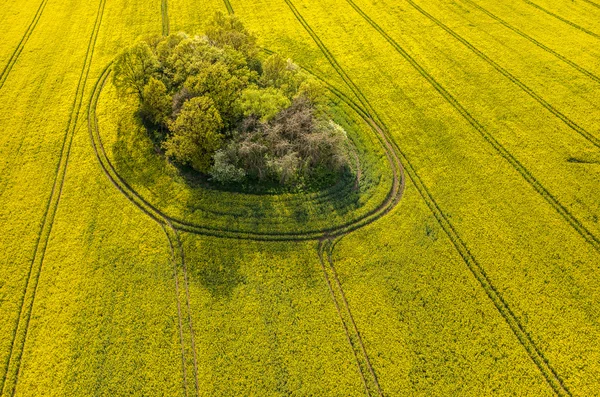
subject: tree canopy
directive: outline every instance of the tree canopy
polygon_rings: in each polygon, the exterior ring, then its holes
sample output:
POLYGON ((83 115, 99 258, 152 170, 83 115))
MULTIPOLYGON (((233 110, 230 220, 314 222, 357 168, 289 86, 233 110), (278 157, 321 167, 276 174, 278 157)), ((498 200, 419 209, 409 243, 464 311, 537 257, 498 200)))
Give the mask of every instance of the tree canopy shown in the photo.
POLYGON ((190 36, 180 33, 164 37, 154 37, 138 43, 122 52, 114 62, 113 83, 122 95, 135 95, 139 100, 139 113, 147 125, 161 133, 155 135, 167 158, 176 163, 190 167, 220 183, 237 183, 253 180, 269 180, 287 184, 324 172, 341 172, 348 169, 347 140, 344 130, 328 118, 323 110, 326 103, 324 90, 319 82, 300 70, 293 62, 275 54, 261 60, 255 37, 246 29, 238 18, 217 13, 208 25, 205 36, 190 36))

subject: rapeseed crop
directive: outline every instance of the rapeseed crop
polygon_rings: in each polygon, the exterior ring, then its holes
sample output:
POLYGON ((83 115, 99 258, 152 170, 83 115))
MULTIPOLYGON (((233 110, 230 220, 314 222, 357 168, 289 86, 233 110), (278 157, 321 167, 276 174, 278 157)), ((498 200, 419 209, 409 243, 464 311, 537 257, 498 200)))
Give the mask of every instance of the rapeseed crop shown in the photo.
POLYGON ((593 0, 575 2, 462 0, 455 1, 279 0, 193 2, 189 0, 64 2, 28 1, 3 4, 0 15, 4 27, 0 48, 0 264, 0 395, 444 395, 596 395, 600 376, 597 320, 600 211, 598 160, 600 80, 599 50, 600 6, 593 0), (260 196, 192 188, 177 172, 152 157, 152 145, 139 138, 131 104, 120 104, 107 80, 114 55, 143 37, 184 31, 199 34, 215 11, 234 12, 259 39, 259 46, 292 59, 329 86, 334 120, 344 126, 356 147, 362 170, 358 191, 346 185, 316 193, 260 196))

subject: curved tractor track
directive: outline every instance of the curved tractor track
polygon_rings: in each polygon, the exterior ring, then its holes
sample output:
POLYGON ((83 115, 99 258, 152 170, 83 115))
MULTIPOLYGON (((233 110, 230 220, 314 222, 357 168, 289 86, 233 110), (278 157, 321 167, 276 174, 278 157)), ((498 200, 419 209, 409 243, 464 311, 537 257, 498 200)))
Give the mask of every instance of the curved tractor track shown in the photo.
POLYGON ((100 95, 111 73, 111 65, 108 65, 95 85, 89 106, 88 115, 88 125, 93 148, 103 170, 116 187, 135 205, 154 220, 161 224, 171 224, 174 229, 200 235, 228 238, 262 241, 295 241, 316 240, 341 236, 365 226, 379 219, 393 209, 398 203, 403 193, 405 186, 404 170, 395 149, 378 123, 368 116, 367 112, 361 111, 358 105, 334 88, 330 86, 330 92, 357 112, 370 127, 375 131, 383 146, 393 174, 392 185, 385 199, 381 204, 371 211, 354 220, 335 227, 299 232, 253 232, 231 229, 222 229, 194 223, 169 216, 145 199, 118 173, 107 155, 101 138, 96 115, 96 109, 100 95))
POLYGON ((2 88, 15 63, 16 63, 27 42, 35 29, 42 15, 48 1, 49 0, 42 0, 39 6, 35 15, 21 39, 16 48, 11 55, 8 62, 5 66, 0 74, 0 89, 2 88))

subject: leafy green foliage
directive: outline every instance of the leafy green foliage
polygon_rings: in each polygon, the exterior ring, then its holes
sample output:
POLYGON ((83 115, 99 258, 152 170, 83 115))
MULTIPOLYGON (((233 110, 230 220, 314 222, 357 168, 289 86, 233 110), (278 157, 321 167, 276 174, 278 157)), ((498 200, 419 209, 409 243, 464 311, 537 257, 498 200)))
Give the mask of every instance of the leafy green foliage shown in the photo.
POLYGON ((154 124, 161 126, 165 126, 172 111, 172 96, 168 94, 167 89, 163 82, 153 77, 151 77, 149 81, 145 86, 143 92, 143 99, 141 103, 141 111, 142 115, 154 124))
POLYGON ((143 99, 143 91, 145 86, 153 75, 158 69, 159 65, 158 60, 147 42, 139 42, 127 50, 121 53, 116 59, 113 68, 114 72, 113 77, 113 84, 124 92, 137 94, 142 101, 143 99))
POLYGON ((240 100, 240 106, 241 110, 245 116, 254 116, 260 119, 261 122, 265 122, 271 119, 282 110, 290 106, 291 102, 289 100, 281 91, 274 87, 260 88, 255 86, 247 88, 243 91, 240 100))
POLYGON ((256 38, 251 34, 247 30, 237 16, 227 16, 220 12, 217 12, 209 23, 206 29, 206 35, 210 43, 218 47, 222 47, 229 46, 236 50, 241 52, 249 57, 255 55, 257 51, 256 44, 256 38))
POLYGON ((189 37, 182 33, 162 38, 153 37, 126 50, 115 61, 114 84, 123 95, 137 94, 142 118, 159 132, 154 136, 165 151, 168 158, 181 165, 188 165, 200 173, 211 175, 213 180, 222 183, 240 183, 248 178, 260 181, 269 179, 283 185, 309 178, 316 174, 325 175, 339 173, 349 169, 346 151, 345 133, 331 122, 325 112, 324 90, 320 83, 303 73, 289 60, 273 54, 262 63, 257 57, 256 38, 248 32, 237 17, 216 13, 208 25, 206 37, 189 37))
POLYGON ((221 145, 223 137, 219 132, 222 126, 222 120, 212 100, 207 97, 202 96, 193 98, 186 102, 178 117, 168 125, 172 133, 164 143, 167 156, 173 158, 183 164, 188 164, 202 172, 209 172, 211 158, 214 153, 221 145))

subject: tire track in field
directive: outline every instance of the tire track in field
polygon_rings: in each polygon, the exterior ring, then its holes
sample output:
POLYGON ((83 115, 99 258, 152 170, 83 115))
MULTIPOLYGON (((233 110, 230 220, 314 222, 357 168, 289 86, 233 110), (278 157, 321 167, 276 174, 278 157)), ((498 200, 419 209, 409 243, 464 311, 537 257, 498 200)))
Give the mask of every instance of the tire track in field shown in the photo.
POLYGON ((599 9, 600 9, 600 4, 594 2, 590 0, 582 0, 585 2, 599 9))
POLYGON ((168 13, 168 0, 162 0, 161 3, 162 26, 162 32, 163 36, 166 36, 170 34, 170 23, 168 13))
POLYGON ((476 120, 460 102, 451 94, 431 75, 405 50, 374 21, 352 0, 344 0, 349 3, 360 16, 366 21, 407 61, 414 67, 418 72, 479 134, 503 157, 544 200, 553 207, 562 218, 589 244, 600 254, 600 239, 591 232, 539 182, 527 168, 502 145, 480 122, 476 120))
POLYGON ((200 392, 198 378, 198 369, 197 356, 195 344, 195 336, 191 312, 188 274, 183 245, 178 232, 174 229, 172 224, 167 221, 169 228, 174 232, 179 253, 181 267, 183 272, 184 284, 185 298, 190 336, 191 347, 193 359, 194 377, 196 393, 198 396, 200 392))
POLYGON ((529 0, 523 0, 524 2, 533 7, 571 26, 595 38, 600 39, 600 35, 597 34, 587 29, 568 20, 552 12, 533 2, 529 0))
MULTIPOLYGON (((492 283, 485 271, 473 255, 452 224, 436 202, 431 193, 398 145, 392 140, 402 162, 404 169, 414 183, 417 190, 431 211, 439 224, 455 247, 470 271, 481 286, 528 354, 555 393, 560 396, 571 396, 571 393, 560 376, 554 369, 543 353, 534 342, 531 336, 521 323, 501 294, 492 283)), ((288 5, 298 20, 305 28, 320 48, 325 48, 324 54, 329 53, 328 59, 332 65, 341 76, 349 78, 337 62, 289 0, 285 0, 288 5)), ((350 79, 349 87, 365 107, 375 113, 375 111, 356 85, 350 79)), ((386 126, 382 123, 388 134, 386 126)))
POLYGON ((179 235, 177 231, 167 219, 162 219, 163 223, 159 223, 165 230, 173 256, 174 271, 177 299, 177 305, 179 320, 181 348, 183 368, 183 373, 184 389, 187 397, 189 391, 187 383, 187 373, 189 364, 186 359, 185 347, 187 343, 184 336, 183 315, 182 317, 179 275, 179 267, 183 275, 183 288, 187 321, 189 336, 189 346, 191 351, 192 365, 191 371, 193 375, 195 392, 196 397, 200 394, 198 376, 198 366, 196 349, 195 344, 195 337, 192 319, 187 268, 183 246, 179 235))
POLYGON ((48 0, 42 0, 33 19, 32 20, 17 46, 17 47, 13 52, 7 63, 0 74, 0 89, 2 88, 14 65, 17 61, 26 44, 36 27, 38 22, 42 15, 48 0))
POLYGON ((335 243, 332 240, 328 239, 319 241, 317 250, 320 262, 329 291, 347 338, 347 340, 351 347, 364 385, 367 396, 384 396, 379 384, 377 376, 372 366, 364 344, 359 331, 352 314, 332 259, 332 254, 335 243), (327 256, 327 265, 323 257, 324 251, 327 256))
POLYGON ((95 22, 90 38, 78 83, 75 97, 71 109, 63 141, 54 181, 50 196, 47 202, 36 244, 20 304, 20 309, 12 337, 10 352, 5 365, 5 370, 0 387, 3 396, 14 396, 21 367, 21 360, 28 333, 28 329, 44 258, 55 216, 59 204, 69 158, 71 146, 83 100, 84 92, 104 11, 107 0, 100 0, 95 22))
POLYGON ((178 317, 178 322, 182 363, 182 374, 184 394, 186 397, 190 394, 188 393, 187 380, 186 361, 185 357, 184 340, 182 320, 183 316, 182 315, 179 287, 179 280, 177 268, 177 262, 173 240, 174 240, 169 233, 166 224, 160 224, 166 236, 169 243, 171 254, 171 260, 173 264, 173 274, 175 281, 175 287, 178 317))
POLYGON ((224 3, 227 10, 229 14, 234 14, 234 11, 232 6, 230 2, 230 0, 224 0, 224 3))
POLYGON ((566 125, 596 147, 600 149, 600 140, 585 129, 577 124, 545 100, 538 94, 524 83, 489 57, 484 53, 474 46, 468 41, 439 20, 427 12, 412 0, 405 0, 420 13, 436 24, 490 65, 505 77, 515 84, 549 111, 566 125))
POLYGON ((553 55, 562 61, 580 72, 596 82, 600 84, 600 78, 591 72, 578 65, 574 62, 565 57, 517 28, 509 24, 502 19, 476 3, 471 0, 455 0, 468 4, 484 13, 504 26, 534 44, 538 47, 553 55))

